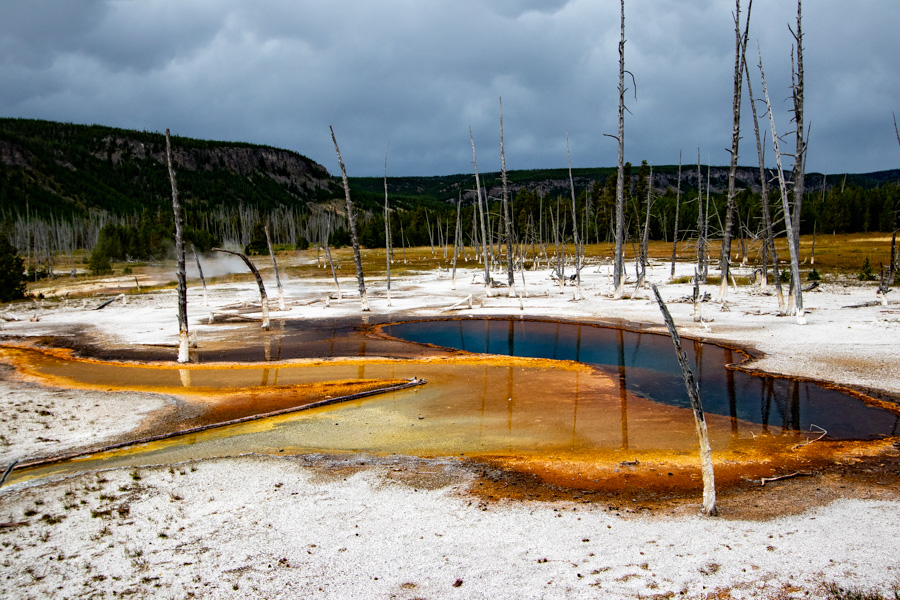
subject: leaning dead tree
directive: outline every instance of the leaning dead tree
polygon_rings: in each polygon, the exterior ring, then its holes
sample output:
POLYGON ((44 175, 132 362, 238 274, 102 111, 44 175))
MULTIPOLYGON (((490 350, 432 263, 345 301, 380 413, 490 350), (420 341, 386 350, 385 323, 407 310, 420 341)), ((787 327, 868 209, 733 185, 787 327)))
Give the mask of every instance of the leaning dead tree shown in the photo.
POLYGON ((273 269, 274 269, 278 295, 279 310, 285 310, 284 296, 282 284, 280 278, 279 271, 269 232, 269 227, 265 224, 264 229, 268 248, 273 265, 273 269))
POLYGON ((178 302, 179 348, 177 362, 182 363, 189 362, 189 334, 187 318, 186 281, 183 223, 175 174, 172 158, 169 128, 166 128, 166 141, 167 163, 171 186, 175 227, 176 274, 178 285, 177 292, 178 302))
POLYGON ((348 223, 354 255, 355 266, 362 311, 366 312, 370 310, 367 303, 366 291, 361 260, 359 241, 356 226, 355 214, 350 192, 345 166, 342 159, 336 138, 332 127, 330 127, 331 134, 341 170, 342 174, 342 179, 345 193, 346 207, 348 223))
POLYGON ((487 248, 488 242, 487 237, 485 215, 485 208, 483 204, 479 175, 477 167, 477 160, 473 135, 471 130, 471 126, 469 126, 470 139, 472 147, 474 168, 476 183, 476 188, 478 211, 480 216, 481 246, 484 269, 484 285, 490 295, 491 280, 490 273, 490 265, 487 254, 488 250, 487 248))
POLYGON ((512 248, 512 227, 511 223, 508 199, 508 186, 504 146, 503 125, 502 96, 500 99, 500 147, 501 163, 502 185, 502 205, 506 244, 506 255, 509 293, 509 297, 515 297, 514 268, 514 260, 512 248))
POLYGON ((765 165, 765 151, 761 136, 749 69, 749 65, 745 62, 745 73, 747 77, 748 94, 752 112, 760 173, 760 180, 761 210, 763 219, 764 235, 763 254, 764 258, 760 286, 765 287, 767 279, 767 260, 771 260, 772 275, 775 283, 779 309, 783 312, 785 308, 783 293, 780 276, 778 269, 778 257, 774 242, 774 232, 771 217, 768 192, 769 192, 768 181, 765 165))
POLYGON ((685 385, 693 411, 700 452, 703 487, 703 495, 702 514, 709 516, 717 516, 716 497, 713 466, 707 426, 697 383, 694 379, 686 354, 682 349, 679 335, 666 305, 663 301, 656 285, 651 283, 652 290, 662 313, 666 325, 673 342, 685 385))
POLYGON ((679 162, 676 192, 676 201, 674 225, 673 242, 670 277, 675 278, 675 265, 677 257, 677 246, 679 230, 680 206, 680 201, 681 191, 680 187, 681 183, 682 157, 681 150, 679 153, 679 162))
POLYGON ((625 64, 624 60, 625 42, 625 0, 620 0, 621 11, 620 26, 619 57, 619 80, 618 135, 618 158, 616 191, 615 242, 615 247, 613 277, 614 298, 622 298, 625 275, 624 258, 624 130, 625 64))
POLYGON ((743 74, 752 0, 749 1, 747 18, 743 36, 740 30, 740 0, 736 0, 734 16, 735 30, 735 54, 733 104, 733 123, 728 182, 728 191, 725 223, 721 248, 720 259, 721 281, 719 295, 720 299, 724 300, 727 292, 730 269, 731 248, 735 206, 735 181, 737 168, 740 134, 742 88, 743 74))
POLYGON ((797 314, 798 324, 805 324, 805 318, 803 313, 802 294, 799 275, 799 242, 797 233, 792 224, 792 216, 787 193, 787 187, 781 161, 781 154, 778 142, 778 137, 767 88, 761 54, 761 50, 758 48, 760 57, 759 64, 762 85, 772 133, 774 150, 777 168, 777 175, 779 183, 791 264, 793 310, 787 312, 797 314))
POLYGON ((254 276, 258 286, 259 291, 262 316, 262 329, 268 330, 270 325, 269 318, 268 298, 261 275, 255 265, 251 262, 247 256, 242 253, 220 248, 213 248, 212 251, 227 253, 241 258, 254 276))

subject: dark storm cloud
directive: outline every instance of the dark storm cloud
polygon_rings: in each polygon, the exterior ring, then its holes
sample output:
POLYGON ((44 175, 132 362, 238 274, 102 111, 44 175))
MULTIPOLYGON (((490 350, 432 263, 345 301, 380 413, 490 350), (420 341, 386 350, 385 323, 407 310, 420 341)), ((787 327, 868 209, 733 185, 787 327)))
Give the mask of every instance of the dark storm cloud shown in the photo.
MULTIPOLYGON (((503 96, 507 159, 510 169, 565 166, 565 135, 568 128, 575 166, 613 165, 616 157, 615 141, 602 134, 616 132, 618 3, 608 0, 331 1, 147 0, 138 1, 6 0, 0 6, 0 115, 93 123, 160 131, 168 127, 180 135, 271 144, 299 151, 337 170, 327 126, 333 125, 351 175, 380 175, 388 145, 390 174, 436 174, 472 171, 467 126, 472 125, 482 170, 499 169, 498 97, 503 96)), ((725 164, 730 137, 734 3, 724 0, 628 0, 626 10, 626 66, 635 76, 638 90, 629 90, 625 157, 632 162, 675 163, 681 149, 687 162, 695 161, 698 147, 704 160, 725 164)), ((889 113, 900 108, 899 43, 893 30, 900 17, 900 4, 889 0, 849 3, 838 0, 823 0, 805 5, 807 119, 811 126, 809 170, 862 171, 897 167, 900 157, 889 113)), ((759 94, 756 43, 760 43, 780 133, 789 131, 790 23, 794 23, 796 4, 781 0, 756 0, 753 6, 750 61, 759 94)), ((744 102, 743 164, 755 162, 748 105, 744 102)))

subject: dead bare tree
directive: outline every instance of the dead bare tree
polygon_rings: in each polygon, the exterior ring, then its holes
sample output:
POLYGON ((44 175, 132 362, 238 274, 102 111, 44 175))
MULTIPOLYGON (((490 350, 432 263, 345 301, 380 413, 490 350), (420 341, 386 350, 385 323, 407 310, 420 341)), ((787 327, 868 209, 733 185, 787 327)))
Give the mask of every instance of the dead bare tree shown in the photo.
POLYGON ((679 335, 666 305, 663 301, 656 285, 650 284, 673 342, 685 385, 693 411, 700 452, 703 487, 703 495, 702 514, 709 516, 718 516, 716 497, 713 466, 707 426, 698 387, 689 365, 686 353, 682 349, 679 335))
POLYGON ((477 160, 473 135, 472 136, 471 126, 469 126, 470 139, 472 147, 474 168, 476 183, 476 190, 478 210, 480 217, 481 243, 481 247, 484 270, 484 284, 488 295, 490 295, 491 284, 490 267, 487 254, 488 250, 487 246, 489 242, 487 238, 485 215, 485 209, 482 196, 479 175, 477 167, 477 160))
POLYGON ((366 312, 370 310, 367 303, 366 291, 361 260, 359 241, 356 228, 355 212, 353 206, 345 166, 343 162, 335 135, 332 127, 330 126, 331 135, 339 162, 342 174, 342 179, 345 193, 346 207, 348 223, 354 255, 355 266, 362 311, 366 312))
POLYGON ((508 187, 504 145, 503 124, 502 96, 499 103, 500 107, 500 146, 501 166, 502 188, 502 204, 504 227, 506 242, 506 253, 507 269, 509 292, 509 297, 515 297, 514 266, 514 259, 512 249, 512 227, 509 208, 508 197, 508 187))
POLYGON ((391 297, 391 278, 390 274, 391 256, 391 245, 390 224, 388 198, 387 167, 388 146, 385 153, 384 182, 385 201, 384 206, 385 236, 386 252, 386 269, 388 306, 392 306, 391 297))
POLYGON ((728 183, 728 191, 725 223, 721 248, 720 259, 721 281, 719 294, 720 299, 724 301, 727 291, 730 271, 731 247, 735 205, 735 182, 738 158, 740 134, 741 108, 743 74, 752 0, 749 1, 747 18, 743 36, 740 30, 740 0, 736 0, 734 16, 735 30, 735 54, 733 104, 733 124, 728 183))
POLYGON ((461 236, 461 225, 460 221, 461 203, 461 190, 459 190, 456 213, 456 224, 454 236, 454 246, 452 264, 451 289, 456 290, 456 274, 457 260, 459 251, 458 246, 461 236))
POLYGON ((747 77, 748 94, 752 112, 759 164, 760 178, 761 210, 764 228, 763 261, 761 276, 761 287, 766 285, 768 268, 767 259, 771 261, 773 279, 775 283, 778 302, 780 311, 785 312, 784 299, 780 275, 778 269, 778 257, 774 242, 774 234, 770 211, 768 179, 765 166, 765 151, 759 128, 759 121, 756 109, 748 63, 745 62, 745 73, 747 77))
MULTIPOLYGON (((796 62, 792 61, 794 67, 792 71, 792 93, 795 130, 795 149, 792 176, 793 185, 792 196, 793 201, 791 225, 794 233, 793 237, 798 245, 797 252, 799 261, 799 247, 801 212, 802 201, 805 190, 805 164, 807 153, 807 141, 804 135, 804 75, 803 52, 802 15, 802 1, 798 0, 797 5, 797 12, 796 31, 788 27, 795 41, 796 51, 796 62)), ((794 311, 801 315, 803 314, 802 298, 799 292, 791 296, 794 303, 794 311)), ((795 278, 790 284, 799 291, 800 286, 800 280, 795 278)))
POLYGON ((618 156, 616 198, 615 250, 613 276, 614 298, 622 298, 625 277, 624 260, 624 128, 625 66, 624 58, 625 44, 625 0, 620 0, 621 13, 620 24, 619 59, 619 85, 618 130, 618 156))
POLYGON ((264 230, 268 248, 273 265, 278 293, 278 300, 279 310, 285 310, 284 295, 278 267, 269 232, 269 228, 268 225, 264 225, 264 230))
POLYGON ((241 258, 253 275, 257 283, 259 291, 262 316, 262 329, 267 330, 270 328, 269 315, 268 298, 261 275, 255 265, 251 262, 247 256, 242 253, 225 249, 217 248, 213 248, 212 251, 227 253, 241 258))
POLYGON ((799 246, 798 233, 792 225, 792 217, 787 194, 787 187, 783 171, 776 127, 767 89, 761 54, 761 50, 758 49, 760 57, 759 65, 761 76, 761 80, 772 132, 774 149, 777 167, 777 173, 782 201, 791 265, 793 310, 789 309, 788 312, 797 315, 798 324, 805 324, 806 320, 803 313, 802 292, 799 276, 799 246))
MULTIPOLYGON (((201 281, 203 289, 204 297, 204 305, 208 307, 208 298, 206 282, 203 272, 199 257, 193 244, 191 246, 192 252, 198 271, 199 277, 201 281)), ((140 292, 140 287, 138 283, 138 289, 140 292)), ((135 280, 137 284, 137 279, 135 276, 135 280)))
POLYGON ((166 143, 167 163, 171 186, 175 227, 176 274, 178 285, 177 290, 179 334, 179 348, 177 362, 182 363, 189 362, 189 334, 187 316, 186 275, 185 268, 185 252, 184 248, 183 223, 175 173, 173 164, 169 129, 166 128, 166 143))
POLYGON ((575 190, 571 164, 571 158, 569 148, 569 142, 568 131, 566 131, 566 139, 569 181, 572 204, 573 222, 573 234, 575 249, 575 267, 576 288, 575 299, 579 300, 582 299, 581 286, 581 277, 580 273, 582 266, 582 259, 583 249, 580 243, 577 224, 577 214, 575 190))
MULTIPOLYGON (((700 283, 706 283, 707 271, 707 259, 706 261, 707 245, 706 231, 707 229, 708 215, 704 216, 703 190, 700 151, 698 147, 698 221, 697 228, 698 232, 697 247, 697 268, 695 272, 700 279, 700 283)), ((709 180, 706 185, 709 186, 709 180)))
POLYGON ((680 204, 681 189, 680 188, 681 181, 682 155, 680 150, 679 155, 679 162, 676 191, 676 203, 675 212, 672 255, 670 277, 674 279, 675 273, 675 265, 677 257, 677 245, 679 232, 680 204))

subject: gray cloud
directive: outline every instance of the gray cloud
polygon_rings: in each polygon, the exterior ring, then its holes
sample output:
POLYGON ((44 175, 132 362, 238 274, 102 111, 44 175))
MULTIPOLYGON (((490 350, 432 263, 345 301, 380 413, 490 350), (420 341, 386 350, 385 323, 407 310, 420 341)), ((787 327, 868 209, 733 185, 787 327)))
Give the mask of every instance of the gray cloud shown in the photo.
MULTIPOLYGON (((95 0, 7 0, 0 5, 0 115, 92 123, 160 131, 168 127, 180 135, 268 144, 297 150, 338 171, 327 127, 333 124, 351 175, 380 175, 389 143, 389 173, 426 175, 472 171, 467 126, 472 125, 482 170, 499 169, 498 96, 503 96, 507 159, 510 169, 565 166, 565 133, 568 128, 575 166, 607 166, 615 163, 615 142, 602 134, 616 131, 618 2, 589 0, 552 1, 476 0, 420 2, 405 0, 314 2, 310 0, 219 0, 118 2, 95 0)), ((733 3, 722 0, 628 0, 626 8, 626 66, 637 78, 637 99, 629 92, 626 122, 626 159, 664 164, 677 162, 679 149, 692 161, 699 147, 704 161, 728 162, 733 58, 733 3)), ((893 24, 900 22, 900 3, 884 0, 855 3, 821 0, 805 5, 807 118, 812 130, 809 170, 856 171, 896 168, 900 158, 890 116, 900 97, 900 43, 893 24)), ((751 28, 751 62, 757 74, 756 42, 761 45, 780 132, 789 131, 790 39, 788 24, 794 22, 796 5, 782 0, 755 0, 751 28)), ((743 164, 754 163, 750 112, 745 100, 743 164)))

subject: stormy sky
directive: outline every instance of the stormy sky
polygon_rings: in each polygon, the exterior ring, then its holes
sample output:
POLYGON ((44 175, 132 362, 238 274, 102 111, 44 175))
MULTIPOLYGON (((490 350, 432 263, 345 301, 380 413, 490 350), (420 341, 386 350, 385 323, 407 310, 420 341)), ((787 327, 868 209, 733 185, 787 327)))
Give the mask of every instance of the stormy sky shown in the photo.
MULTIPOLYGON (((0 5, 0 116, 92 123, 201 138, 265 144, 295 150, 339 172, 329 130, 333 125, 350 176, 382 176, 387 150, 389 175, 440 175, 473 171, 468 126, 474 133, 481 171, 499 170, 499 96, 503 98, 506 161, 509 169, 566 167, 566 130, 575 167, 612 166, 616 161, 616 141, 617 107, 619 3, 613 0, 1 0, 0 5)), ((676 165, 682 150, 685 163, 696 163, 698 147, 704 163, 728 164, 734 48, 733 0, 626 0, 626 65, 637 85, 627 82, 626 161, 676 165)), ((806 0, 803 16, 807 125, 811 133, 807 171, 864 172, 900 167, 900 145, 895 135, 891 111, 900 112, 900 3, 895 0, 806 0)), ((755 94, 760 95, 757 44, 761 51, 779 134, 790 132, 791 25, 796 21, 796 3, 788 0, 755 0, 752 7, 749 52, 755 94)), ((744 95, 741 164, 754 165, 757 160, 749 103, 744 95)), ((794 141, 784 141, 782 151, 791 151, 794 141)))

